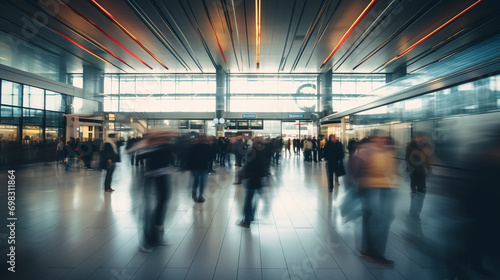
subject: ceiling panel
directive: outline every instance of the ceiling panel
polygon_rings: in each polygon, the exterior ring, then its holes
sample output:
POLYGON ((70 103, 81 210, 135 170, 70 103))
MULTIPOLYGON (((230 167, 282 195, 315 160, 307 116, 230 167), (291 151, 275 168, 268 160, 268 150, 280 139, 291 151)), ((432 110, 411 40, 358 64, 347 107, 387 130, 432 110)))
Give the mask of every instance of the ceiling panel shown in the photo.
POLYGON ((0 4, 2 9, 8 11, 0 16, 2 30, 45 49, 50 50, 65 59, 67 70, 75 73, 82 72, 83 65, 92 65, 108 73, 214 73, 216 64, 233 73, 319 73, 330 69, 340 73, 387 73, 408 65, 409 71, 415 71, 479 42, 500 31, 500 1, 488 0, 479 1, 425 0, 421 1, 401 0, 378 0, 322 69, 322 64, 357 18, 372 1, 364 0, 262 0, 260 62, 259 70, 256 63, 256 31, 255 0, 184 0, 172 1, 150 0, 94 0, 141 43, 143 47, 119 28, 90 0, 64 1, 6 0, 0 4), (474 3, 476 5, 403 56, 385 64, 474 3), (34 17, 46 22, 47 28, 38 25, 35 36, 26 36, 26 26, 34 17), (105 32, 111 35, 112 39, 82 18, 84 17, 93 22, 105 32), (153 56, 163 63, 168 69, 164 68, 153 56))

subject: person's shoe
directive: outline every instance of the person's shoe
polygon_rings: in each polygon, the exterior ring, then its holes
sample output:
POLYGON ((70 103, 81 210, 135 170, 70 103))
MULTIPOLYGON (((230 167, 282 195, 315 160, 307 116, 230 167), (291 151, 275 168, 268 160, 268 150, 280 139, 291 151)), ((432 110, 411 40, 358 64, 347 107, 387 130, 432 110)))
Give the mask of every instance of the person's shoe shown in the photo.
POLYGON ((245 228, 249 228, 250 227, 250 223, 248 223, 241 221, 238 225, 245 228))
POLYGON ((390 260, 385 259, 387 258, 381 257, 372 257, 367 255, 363 255, 363 256, 367 261, 381 265, 386 266, 394 266, 394 261, 390 260))
POLYGON ((105 192, 113 192, 115 190, 111 189, 106 189, 105 192))
POLYGON ((197 201, 198 202, 200 202, 201 203, 206 201, 204 197, 200 196, 197 201))
POLYGON ((196 192, 192 192, 192 200, 193 198, 194 202, 198 202, 197 195, 196 197, 196 192))
POLYGON ((149 247, 145 245, 141 244, 140 245, 140 250, 143 252, 148 253, 152 252, 152 248, 149 247))

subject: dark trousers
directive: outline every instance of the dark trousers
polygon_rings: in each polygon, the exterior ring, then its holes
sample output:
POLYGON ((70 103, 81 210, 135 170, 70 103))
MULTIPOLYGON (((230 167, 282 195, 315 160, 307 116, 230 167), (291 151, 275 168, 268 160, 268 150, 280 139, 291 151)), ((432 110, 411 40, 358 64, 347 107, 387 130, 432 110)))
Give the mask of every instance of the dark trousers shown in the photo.
POLYGON ((203 195, 206 184, 207 174, 208 176, 208 170, 192 170, 193 182, 192 186, 192 190, 193 196, 198 197, 202 197, 203 195))
POLYGON ((144 218, 145 222, 143 230, 144 230, 144 238, 147 246, 156 246, 160 240, 163 233, 160 229, 163 226, 165 218, 168 198, 170 194, 170 189, 167 175, 160 176, 146 179, 144 189, 144 196, 146 208, 144 212, 145 217, 144 218), (152 190, 154 188, 155 194, 153 199, 152 190))
POLYGON ((362 204, 362 209, 363 213, 362 220, 362 252, 367 255, 372 257, 379 258, 384 257, 390 228, 391 224, 394 219, 394 190, 391 188, 360 188, 359 192, 362 204))
POLYGON ((318 161, 318 150, 313 150, 313 161, 316 162, 318 161))
POLYGON ((111 185, 112 177, 113 174, 115 169, 115 165, 114 164, 111 166, 106 168, 106 175, 104 184, 105 190, 111 189, 111 185))
POLYGON ((238 152, 236 152, 235 155, 235 164, 237 167, 241 167, 242 166, 242 162, 243 156, 238 152))
POLYGON ((273 155, 273 162, 277 164, 279 163, 280 153, 281 152, 275 152, 273 155))
POLYGON ((338 178, 334 178, 337 177, 337 176, 334 177, 334 173, 335 173, 338 166, 339 165, 335 162, 328 162, 327 165, 327 170, 326 168, 327 176, 328 188, 331 192, 332 191, 334 187, 334 183, 337 182, 338 178))
POLYGON ((247 187, 245 199, 243 211, 243 222, 249 224, 254 220, 256 209, 257 206, 255 201, 254 200, 255 193, 261 189, 262 185, 262 179, 260 178, 250 178, 246 181, 247 187))
POLYGON ((154 219, 155 225, 159 226, 163 226, 164 221, 166 212, 166 208, 169 190, 166 174, 155 178, 154 180, 156 189, 156 198, 157 196, 156 206, 153 211, 154 211, 154 219))
POLYGON ((411 200, 410 210, 409 211, 411 216, 418 218, 422 210, 426 191, 426 175, 425 170, 415 170, 410 176, 411 200))

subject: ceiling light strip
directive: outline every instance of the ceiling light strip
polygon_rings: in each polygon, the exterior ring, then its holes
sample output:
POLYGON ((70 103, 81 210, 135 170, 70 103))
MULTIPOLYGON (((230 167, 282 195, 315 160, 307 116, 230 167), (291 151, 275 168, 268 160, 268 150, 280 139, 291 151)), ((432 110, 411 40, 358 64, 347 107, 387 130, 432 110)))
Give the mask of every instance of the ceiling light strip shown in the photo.
MULTIPOLYGON (((241 42, 240 38, 238 25, 236 15, 236 8, 234 2, 234 0, 231 0, 233 10, 233 14, 234 18, 236 31, 239 47, 240 56, 242 63, 243 64, 243 57, 242 53, 241 42)), ((242 64, 242 69, 243 67, 244 66, 242 64)))
POLYGON ((215 38, 220 52, 222 56, 225 63, 227 64, 227 62, 223 51, 219 40, 215 31, 215 29, 212 22, 208 9, 207 5, 205 0, 202 1, 205 11, 205 12, 208 18, 211 28, 212 31, 215 38))
MULTIPOLYGON (((484 0, 478 0, 467 8, 458 14, 453 17, 449 20, 422 38, 411 46, 401 53, 397 55, 396 59, 397 59, 409 52, 417 46, 435 34, 455 20, 471 9, 478 4, 484 0)), ((388 63, 393 61, 395 59, 391 59, 388 63)))
POLYGON ((428 2, 430 3, 423 7, 415 14, 402 25, 398 30, 393 33, 380 45, 374 50, 366 56, 359 62, 357 64, 353 69, 354 70, 364 63, 372 57, 383 48, 387 45, 400 34, 405 30, 417 22, 431 10, 441 2, 439 1, 428 2))
MULTIPOLYGON (((125 72, 127 72, 110 62, 109 61, 93 52, 77 42, 67 36, 55 29, 49 26, 45 25, 43 26, 45 26, 58 34, 62 36, 82 49, 93 55, 103 61, 110 65, 120 69, 125 72)), ((42 22, 39 23, 43 24, 42 22)))
POLYGON ((185 48, 189 55, 192 59, 201 72, 203 72, 203 68, 196 55, 196 53, 193 49, 188 40, 170 12, 169 12, 167 8, 163 2, 158 2, 151 0, 148 1, 153 7, 156 11, 160 17, 162 21, 172 33, 180 44, 185 48), (183 40, 179 37, 182 36, 183 40))
POLYGON ((261 37, 261 0, 255 0, 255 5, 256 3, 255 9, 256 9, 255 13, 256 15, 256 68, 259 69, 260 67, 260 57, 261 37))
POLYGON ((134 0, 127 0, 127 2, 136 14, 157 38, 180 64, 184 67, 186 71, 191 71, 191 68, 189 66, 182 58, 165 35, 162 32, 158 26, 154 22, 134 0))
POLYGON ((351 34, 354 29, 359 23, 362 20, 377 1, 378 0, 372 0, 359 16, 342 37, 338 44, 336 46, 322 64, 320 68, 321 70, 345 41, 350 34, 351 34))
POLYGON ((150 65, 145 62, 140 58, 124 46, 113 37, 105 31, 92 21, 82 14, 80 12, 70 5, 59 0, 59 2, 64 4, 84 20, 87 22, 118 45, 127 52, 146 66, 151 69, 153 69, 150 65))
MULTIPOLYGON (((76 30, 62 21, 57 18, 52 18, 55 20, 66 28, 74 34, 98 47, 102 50, 108 53, 126 65, 135 70, 132 66, 131 66, 125 61, 117 55, 103 45, 101 44, 91 37, 82 32, 80 32, 76 30)), ((49 8, 48 5, 47 8, 49 8)))
POLYGON ((168 67, 155 55, 145 46, 130 32, 116 20, 113 16, 94 0, 90 0, 91 4, 92 3, 102 12, 121 30, 133 40, 140 46, 152 57, 161 65, 166 69, 168 70, 168 67))
POLYGON ((188 6, 190 12, 192 16, 193 20, 191 20, 191 19, 182 1, 183 0, 178 0, 178 2, 185 14, 188 21, 196 32, 195 33, 202 44, 211 62, 215 69, 217 66, 217 64, 208 46, 208 45, 201 32, 198 21, 191 6, 189 2, 185 2, 188 6))

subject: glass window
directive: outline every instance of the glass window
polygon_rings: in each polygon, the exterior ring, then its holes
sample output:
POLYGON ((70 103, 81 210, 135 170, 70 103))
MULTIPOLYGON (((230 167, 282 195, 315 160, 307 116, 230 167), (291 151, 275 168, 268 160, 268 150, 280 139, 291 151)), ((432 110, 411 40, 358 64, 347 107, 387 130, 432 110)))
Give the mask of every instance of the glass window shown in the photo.
POLYGON ((47 127, 45 130, 45 140, 46 144, 57 144, 59 140, 60 139, 64 136, 63 133, 63 128, 53 127, 47 127))
POLYGON ((73 74, 70 79, 71 83, 74 87, 83 88, 83 75, 81 74, 77 75, 73 74))
POLYGON ((39 88, 24 85, 23 100, 23 107, 33 108, 40 109, 44 109, 44 90, 39 88))
POLYGON ((137 94, 152 94, 159 93, 161 88, 161 78, 158 76, 137 76, 136 83, 136 90, 137 94))
POLYGON ((108 96, 104 98, 103 103, 104 111, 109 112, 118 112, 119 103, 119 99, 118 96, 108 96))
POLYGON ((120 76, 120 85, 119 92, 125 94, 135 94, 136 92, 136 77, 134 76, 120 76))
POLYGON ((20 106, 21 106, 22 90, 22 85, 20 84, 15 83, 3 80, 2 82, 1 89, 2 89, 1 94, 1 103, 5 105, 20 106))
POLYGON ((44 118, 43 110, 27 109, 23 109, 23 123, 29 125, 43 125, 43 116, 44 118))
POLYGON ((50 91, 46 91, 45 102, 46 106, 46 110, 56 111, 63 112, 65 111, 65 103, 63 99, 63 95, 55 92, 50 91))
MULTIPOLYGON (((14 142, 18 140, 18 126, 1 124, 0 127, 0 142, 2 147, 5 142, 14 142)), ((3 148, 1 152, 4 152, 3 148)))
POLYGON ((12 107, 8 106, 1 106, 1 123, 4 124, 18 124, 20 123, 21 115, 21 108, 12 107))
POLYGON ((46 111, 46 126, 59 127, 63 127, 64 125, 64 117, 63 113, 61 113, 46 111))

